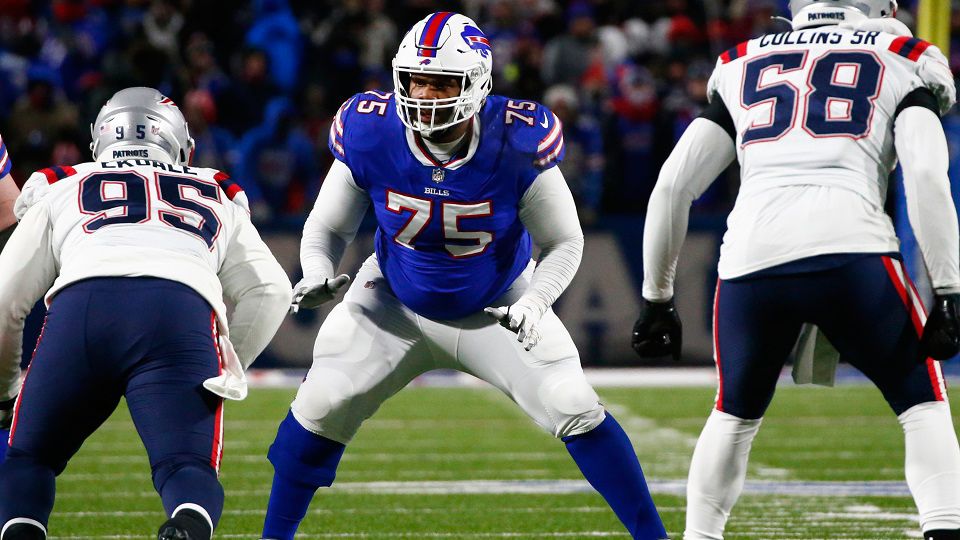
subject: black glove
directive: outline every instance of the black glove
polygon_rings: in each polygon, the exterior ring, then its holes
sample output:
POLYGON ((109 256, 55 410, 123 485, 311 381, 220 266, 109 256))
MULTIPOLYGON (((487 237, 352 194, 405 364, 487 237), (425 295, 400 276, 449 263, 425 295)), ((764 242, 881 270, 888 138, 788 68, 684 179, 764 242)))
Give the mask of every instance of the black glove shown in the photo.
POLYGON ((7 401, 0 401, 0 430, 5 430, 9 431, 13 417, 13 410, 17 399, 17 395, 7 401))
POLYGON ((935 295, 933 305, 922 334, 920 347, 924 358, 933 358, 937 360, 944 360, 954 357, 960 350, 960 294, 935 295))
POLYGON ((643 357, 653 357, 671 355, 675 361, 680 359, 682 346, 682 325, 672 299, 665 302, 652 302, 642 298, 640 309, 640 315, 633 328, 632 345, 637 354, 643 357))

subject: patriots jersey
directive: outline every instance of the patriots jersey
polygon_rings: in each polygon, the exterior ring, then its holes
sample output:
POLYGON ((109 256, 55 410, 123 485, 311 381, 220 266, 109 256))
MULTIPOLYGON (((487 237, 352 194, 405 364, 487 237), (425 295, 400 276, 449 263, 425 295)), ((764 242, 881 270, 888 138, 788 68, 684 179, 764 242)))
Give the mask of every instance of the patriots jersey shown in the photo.
POLYGON ((406 307, 427 318, 443 320, 458 319, 483 309, 504 293, 525 268, 531 258, 531 239, 518 217, 520 199, 541 172, 558 164, 565 156, 561 125, 556 116, 541 104, 491 95, 472 120, 469 144, 444 163, 432 155, 419 134, 405 128, 397 115, 393 95, 372 91, 352 96, 339 110, 331 128, 329 146, 334 156, 348 166, 358 187, 369 193, 378 224, 374 248, 382 271, 394 293, 406 307))
MULTIPOLYGON (((57 264, 57 278, 47 294, 48 301, 60 290, 72 283, 92 277, 157 277, 184 283, 198 292, 214 307, 225 328, 227 319, 219 273, 229 255, 227 247, 256 233, 244 209, 230 201, 241 189, 224 173, 216 170, 181 166, 145 159, 131 159, 106 162, 94 162, 42 169, 31 176, 21 197, 31 199, 31 212, 39 205, 49 218, 51 253, 57 264)), ((260 249, 260 238, 247 242, 247 249, 260 249)))
POLYGON ((893 137, 894 121, 902 108, 927 99, 923 104, 937 111, 938 105, 922 87, 941 97, 939 109, 944 111, 952 104, 953 88, 946 61, 936 48, 919 39, 876 31, 853 30, 832 25, 763 36, 740 44, 721 55, 707 88, 712 100, 721 99, 729 112, 741 171, 741 187, 721 246, 720 278, 730 279, 793 260, 830 253, 849 252, 897 252, 899 244, 890 219, 883 211, 889 175, 897 163, 893 137), (950 89, 940 88, 944 76, 950 80, 950 89))

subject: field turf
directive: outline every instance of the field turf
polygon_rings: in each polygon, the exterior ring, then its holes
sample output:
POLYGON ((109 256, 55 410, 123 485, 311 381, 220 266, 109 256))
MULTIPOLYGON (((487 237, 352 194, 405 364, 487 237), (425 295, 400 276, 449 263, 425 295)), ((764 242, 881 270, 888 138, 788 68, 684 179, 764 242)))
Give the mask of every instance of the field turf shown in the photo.
MULTIPOLYGON (((588 489, 562 444, 537 429, 509 400, 493 390, 470 388, 414 388, 399 393, 368 422, 346 452, 335 487, 318 493, 297 538, 629 538, 600 496, 588 489)), ((902 434, 895 418, 873 387, 847 386, 831 389, 786 386, 780 389, 754 445, 749 476, 750 492, 741 498, 729 521, 727 539, 887 539, 920 537, 911 500, 904 496, 902 434)), ((121 408, 86 444, 59 479, 56 507, 50 522, 51 538, 150 538, 164 518, 160 503, 151 485, 147 460, 126 410, 121 408)), ((607 388, 599 393, 633 439, 668 530, 679 539, 684 515, 683 483, 694 443, 712 404, 713 388, 607 388)), ((228 496, 217 538, 258 538, 273 471, 264 455, 295 391, 256 388, 245 402, 227 404, 222 480, 228 496)))

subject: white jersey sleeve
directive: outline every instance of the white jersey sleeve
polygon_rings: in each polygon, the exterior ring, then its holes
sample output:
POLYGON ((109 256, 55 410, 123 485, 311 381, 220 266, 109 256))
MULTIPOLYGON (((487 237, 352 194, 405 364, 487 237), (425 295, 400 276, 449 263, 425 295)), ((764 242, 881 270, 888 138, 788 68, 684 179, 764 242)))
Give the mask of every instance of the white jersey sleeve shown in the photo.
POLYGON ((0 254, 0 306, 4 306, 0 319, 0 401, 9 400, 19 392, 21 359, 24 321, 36 301, 50 286, 56 277, 57 265, 51 242, 52 228, 50 209, 44 205, 39 205, 26 214, 0 254))
POLYGON ((727 105, 735 128, 737 157, 741 166, 741 188, 721 246, 720 278, 730 279, 798 259, 832 253, 886 253, 899 251, 899 243, 890 219, 883 211, 889 175, 897 163, 893 126, 898 115, 916 93, 925 88, 937 95, 940 112, 952 105, 955 96, 946 83, 945 65, 937 48, 918 38, 832 26, 766 35, 741 44, 723 53, 709 82, 710 94, 727 105))
POLYGON ((527 290, 523 295, 543 315, 555 302, 572 281, 579 267, 584 247, 584 240, 573 196, 559 167, 552 167, 540 173, 525 193, 520 202, 519 216, 541 253, 527 290))

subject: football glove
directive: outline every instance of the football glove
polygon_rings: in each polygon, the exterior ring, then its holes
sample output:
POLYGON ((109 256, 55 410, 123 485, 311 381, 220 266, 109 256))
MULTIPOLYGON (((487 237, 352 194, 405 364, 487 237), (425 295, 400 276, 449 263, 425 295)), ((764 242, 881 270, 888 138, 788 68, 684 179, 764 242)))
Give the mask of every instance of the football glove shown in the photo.
POLYGON ((517 334, 517 341, 521 343, 525 350, 529 351, 538 344, 541 338, 537 325, 542 316, 542 312, 522 298, 510 306, 502 306, 498 308, 491 307, 485 308, 484 312, 499 322, 501 326, 517 334))
POLYGON ((298 282, 294 288, 290 311, 291 315, 297 313, 300 308, 309 309, 314 309, 335 297, 338 291, 350 282, 350 277, 344 273, 334 278, 319 278, 305 277, 298 282))
POLYGON ((938 360, 944 360, 954 357, 960 350, 960 294, 935 295, 931 312, 924 327, 921 340, 921 351, 925 358, 929 357, 938 360))
POLYGON ((0 430, 10 431, 13 418, 13 410, 18 396, 15 396, 8 400, 0 402, 0 430))
POLYGON ((680 360, 682 345, 682 324, 672 299, 664 302, 653 302, 642 298, 640 309, 640 315, 633 328, 632 345, 637 354, 643 357, 653 357, 671 355, 675 361, 680 360))

